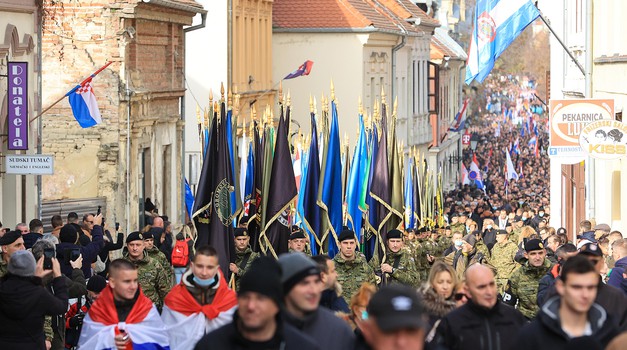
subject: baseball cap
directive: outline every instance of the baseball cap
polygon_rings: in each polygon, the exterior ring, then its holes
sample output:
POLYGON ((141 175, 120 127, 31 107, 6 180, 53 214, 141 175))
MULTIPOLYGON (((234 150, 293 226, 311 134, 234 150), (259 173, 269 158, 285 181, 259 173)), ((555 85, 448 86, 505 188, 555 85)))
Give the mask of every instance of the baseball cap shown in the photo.
POLYGON ((597 244, 591 243, 586 243, 580 248, 579 253, 579 254, 595 256, 603 256, 603 254, 601 250, 598 246, 597 244))
POLYGON ((412 329, 425 328, 425 322, 423 314, 423 309, 421 301, 415 290, 409 287, 401 285, 390 285, 382 288, 373 296, 368 305, 367 310, 369 314, 375 317, 377 326, 385 332, 408 328, 412 329))

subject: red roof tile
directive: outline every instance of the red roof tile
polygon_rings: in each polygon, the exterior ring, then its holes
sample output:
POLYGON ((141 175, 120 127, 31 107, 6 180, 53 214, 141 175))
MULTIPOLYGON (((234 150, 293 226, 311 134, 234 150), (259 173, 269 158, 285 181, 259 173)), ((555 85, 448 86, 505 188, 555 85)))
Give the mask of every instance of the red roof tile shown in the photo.
POLYGON ((413 32, 423 31, 408 24, 405 19, 417 17, 421 18, 421 23, 439 23, 431 19, 418 7, 407 0, 275 0, 273 4, 273 26, 277 28, 304 29, 322 28, 327 29, 362 29, 370 27, 382 30, 400 32, 399 24, 405 30, 413 32))

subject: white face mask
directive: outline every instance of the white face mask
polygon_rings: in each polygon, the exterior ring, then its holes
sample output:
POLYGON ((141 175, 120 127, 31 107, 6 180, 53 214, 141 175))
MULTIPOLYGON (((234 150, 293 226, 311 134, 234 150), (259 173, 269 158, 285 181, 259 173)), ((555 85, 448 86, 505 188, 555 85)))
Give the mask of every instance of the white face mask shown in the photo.
POLYGON ((492 229, 492 225, 487 225, 487 229, 490 230, 492 229))
POLYGON ((461 247, 463 244, 463 240, 455 240, 454 243, 456 247, 461 247))

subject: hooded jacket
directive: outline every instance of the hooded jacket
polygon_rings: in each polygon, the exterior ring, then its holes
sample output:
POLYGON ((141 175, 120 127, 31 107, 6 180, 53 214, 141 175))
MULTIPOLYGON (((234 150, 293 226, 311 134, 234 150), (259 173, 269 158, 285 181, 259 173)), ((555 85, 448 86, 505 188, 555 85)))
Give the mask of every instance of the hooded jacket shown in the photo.
POLYGON ((623 291, 623 293, 627 294, 627 281, 623 278, 623 274, 627 267, 627 257, 623 257, 615 262, 614 268, 612 270, 609 276, 608 285, 615 287, 623 291))
MULTIPOLYGON (((566 350, 568 343, 572 338, 563 331, 559 317, 560 297, 553 297, 546 302, 540 311, 536 319, 532 322, 524 327, 518 334, 514 349, 539 349, 566 350)), ((597 340, 605 347, 618 333, 617 327, 603 307, 598 304, 594 303, 588 312, 588 320, 592 332, 591 336, 597 340)))
POLYGON ((24 277, 8 274, 0 281, 0 330, 0 349, 23 350, 45 349, 45 337, 43 329, 45 315, 54 315, 66 313, 68 295, 65 280, 61 277, 54 278, 51 284, 56 294, 50 293, 43 285, 41 279, 37 277, 24 277))

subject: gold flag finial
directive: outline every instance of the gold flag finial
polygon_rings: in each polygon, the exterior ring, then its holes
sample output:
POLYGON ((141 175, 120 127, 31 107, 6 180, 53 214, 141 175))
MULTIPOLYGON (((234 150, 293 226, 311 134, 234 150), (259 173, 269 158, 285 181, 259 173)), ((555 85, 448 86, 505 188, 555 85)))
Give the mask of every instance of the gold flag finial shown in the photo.
POLYGON ((290 106, 291 104, 291 97, 290 90, 288 90, 287 95, 287 106, 290 106))
POLYGON ((257 114, 255 104, 252 105, 252 111, 251 109, 252 115, 252 119, 253 121, 256 120, 256 116, 257 114))
POLYGON ((233 94, 231 89, 230 88, 227 94, 227 109, 232 109, 233 105, 233 94))
POLYGON ((397 114, 398 100, 398 96, 396 96, 394 101, 393 110, 393 116, 396 116, 397 114))
POLYGON ((210 104, 212 100, 213 102, 213 93, 211 88, 210 87, 209 94, 209 98, 210 104))
POLYGON ((315 96, 313 98, 313 111, 314 115, 317 115, 318 114, 317 107, 317 100, 315 96))
POLYGON ((335 101, 335 92, 333 80, 331 79, 330 87, 331 93, 331 101, 335 101))
POLYGON ((199 124, 201 124, 200 113, 200 106, 198 105, 196 106, 196 110, 197 124, 201 125, 199 124))
POLYGON ((313 113, 314 111, 314 104, 312 95, 310 93, 309 100, 310 113, 313 113))
POLYGON ((240 100, 240 96, 239 94, 235 94, 234 103, 233 110, 234 108, 234 113, 237 115, 239 115, 240 100))
POLYGON ((381 102, 382 104, 386 104, 386 98, 385 91, 383 85, 381 87, 381 102))
POLYGON ((280 99, 283 94, 282 79, 279 83, 279 86, 278 93, 280 99))
POLYGON ((225 91, 224 84, 225 83, 221 82, 221 86, 220 90, 221 94, 221 100, 224 100, 225 95, 225 91))

